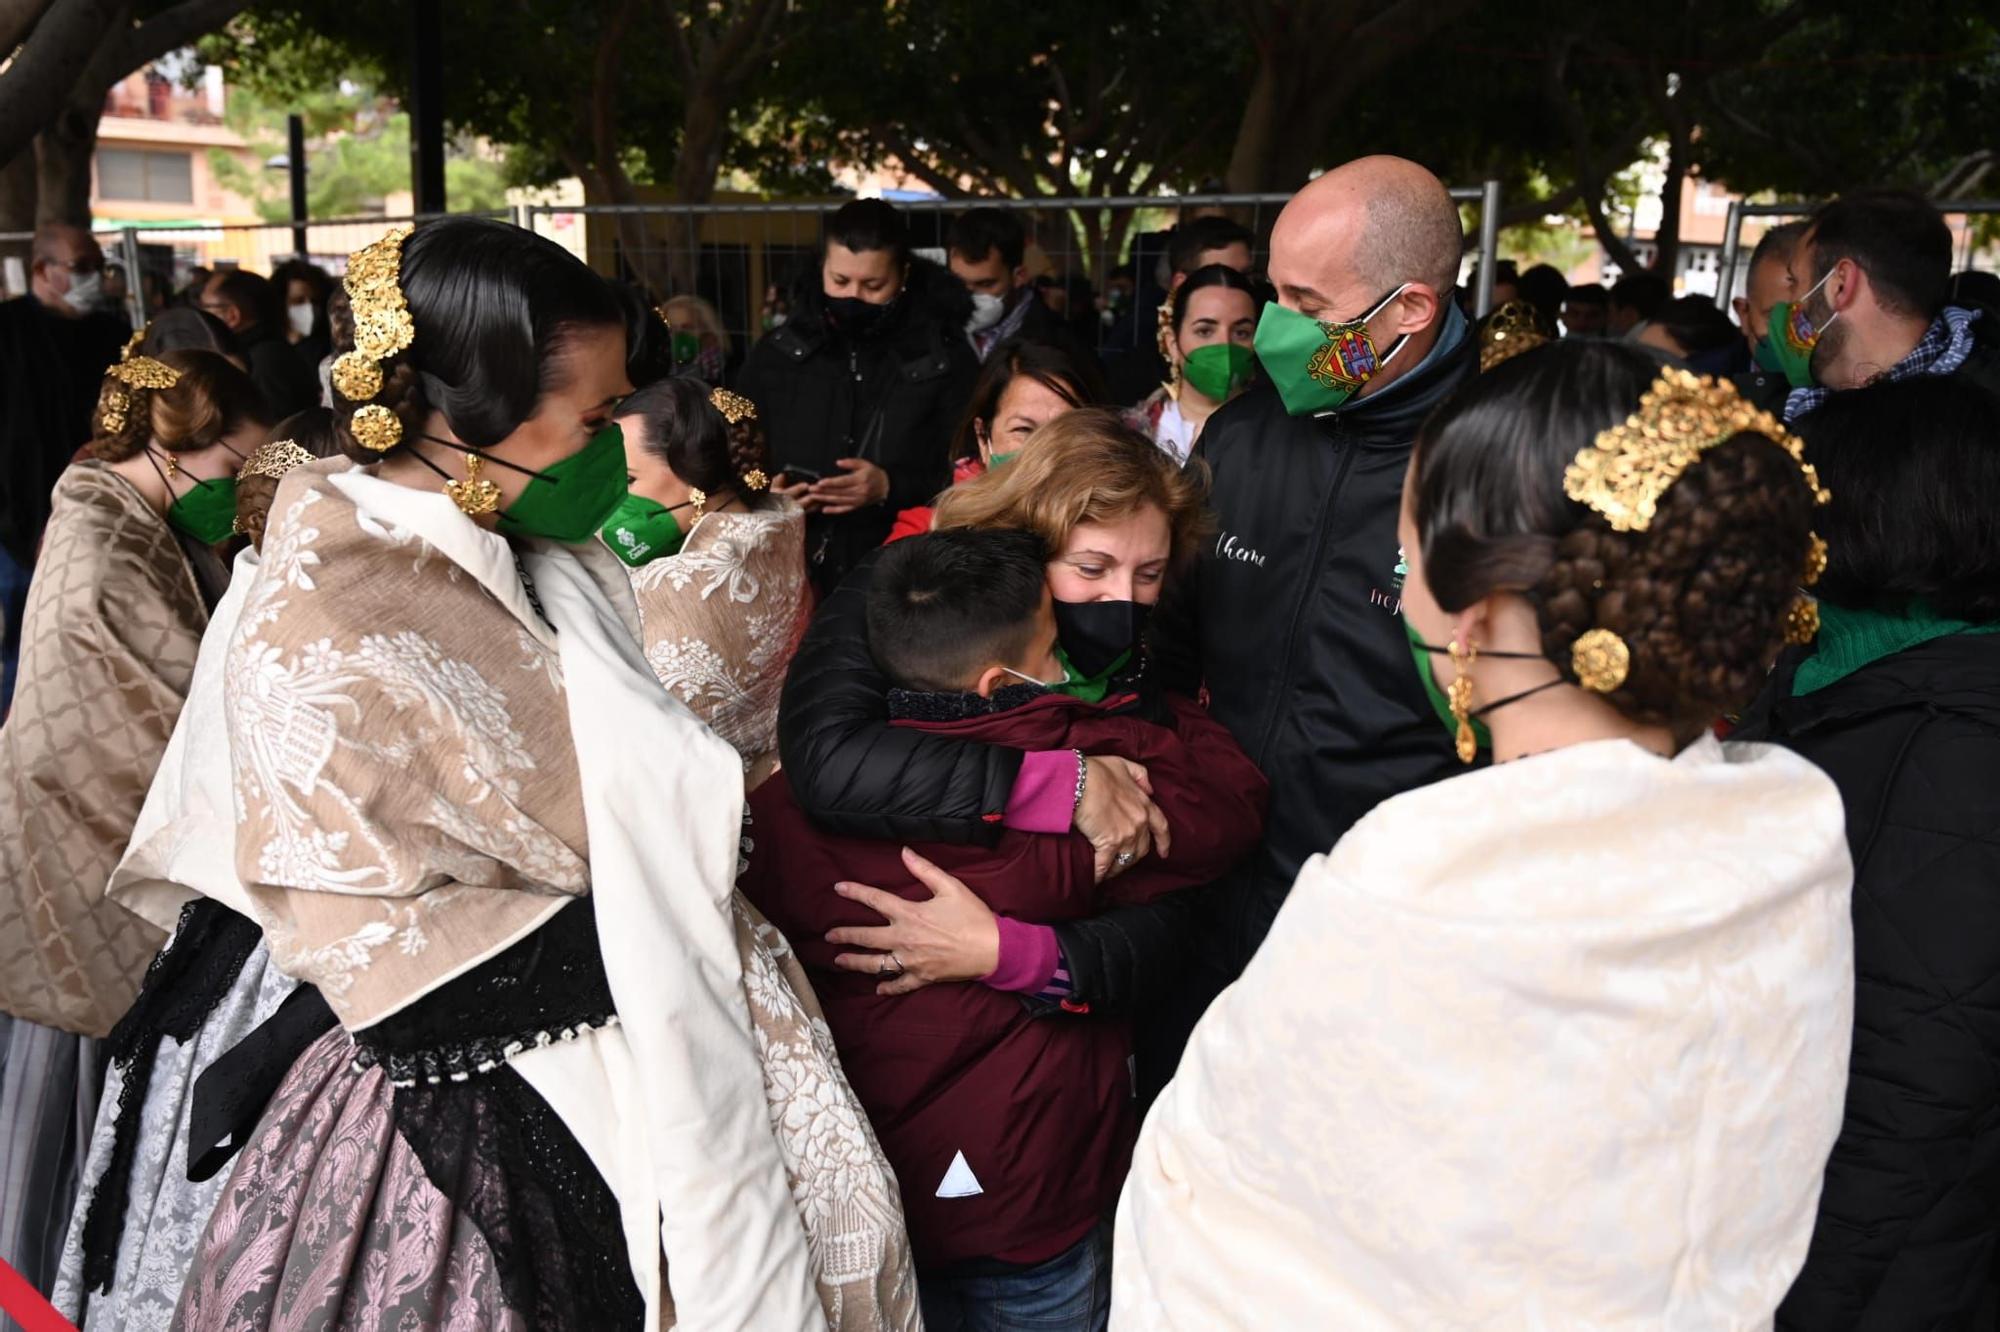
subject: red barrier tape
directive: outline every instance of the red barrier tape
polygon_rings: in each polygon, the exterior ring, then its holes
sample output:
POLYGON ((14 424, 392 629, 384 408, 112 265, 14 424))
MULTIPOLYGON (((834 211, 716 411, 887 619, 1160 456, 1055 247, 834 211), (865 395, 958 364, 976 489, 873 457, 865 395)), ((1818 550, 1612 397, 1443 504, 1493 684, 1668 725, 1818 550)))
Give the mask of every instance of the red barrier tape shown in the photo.
POLYGON ((27 1332, 77 1332, 76 1327, 65 1318, 23 1277, 4 1261, 0 1261, 0 1307, 27 1332))

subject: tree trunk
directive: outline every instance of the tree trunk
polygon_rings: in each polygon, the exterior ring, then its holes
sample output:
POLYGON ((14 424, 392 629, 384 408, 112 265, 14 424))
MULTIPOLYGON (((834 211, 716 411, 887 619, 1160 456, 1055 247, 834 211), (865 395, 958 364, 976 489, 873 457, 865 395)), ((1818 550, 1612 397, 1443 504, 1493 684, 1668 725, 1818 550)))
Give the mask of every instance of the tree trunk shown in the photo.
POLYGON ((36 139, 38 187, 37 222, 64 223, 88 229, 91 224, 90 202, 92 165, 97 140, 98 116, 104 100, 100 94, 87 109, 73 100, 36 139))
POLYGON ((1270 162, 1275 152, 1273 142, 1279 135, 1278 105, 1281 95, 1277 85, 1279 77, 1273 60, 1261 57, 1247 97, 1243 116, 1225 173, 1225 182, 1231 192, 1246 193, 1261 191, 1271 177, 1270 162))
MULTIPOLYGON (((129 6, 119 0, 55 0, 26 33, 25 41, 0 71, 0 159, 9 160, 29 147, 39 132, 73 100, 73 88, 85 78, 106 39, 129 23, 129 6)), ((25 17, 17 13, 11 16, 16 25, 25 17)))
MULTIPOLYGON (((1680 106, 1669 105, 1669 150, 1661 197, 1662 216, 1655 243, 1657 249, 1652 269, 1671 284, 1677 271, 1682 198, 1691 149, 1692 133, 1684 118, 1684 103, 1680 106)), ((1670 103, 1682 98, 1670 98, 1670 103)))
MULTIPOLYGON (((32 232, 36 221, 37 173, 33 151, 23 151, 0 169, 0 233, 20 234, 32 232)), ((31 260, 31 244, 27 239, 0 241, 0 260, 19 258, 25 279, 31 260)), ((0 287, 0 298, 12 294, 0 287)))
MULTIPOLYGON (((704 77, 688 90, 680 140, 671 178, 674 202, 691 206, 711 202, 724 146, 731 97, 704 77)), ((667 257, 667 294, 695 293, 697 289, 702 237, 701 215, 675 215, 671 230, 674 240, 667 257)))

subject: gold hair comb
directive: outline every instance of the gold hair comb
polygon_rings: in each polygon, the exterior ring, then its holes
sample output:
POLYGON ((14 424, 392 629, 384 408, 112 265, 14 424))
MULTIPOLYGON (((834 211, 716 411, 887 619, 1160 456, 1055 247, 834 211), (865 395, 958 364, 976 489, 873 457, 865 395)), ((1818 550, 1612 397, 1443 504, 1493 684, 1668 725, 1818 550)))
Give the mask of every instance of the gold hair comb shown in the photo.
POLYGON ((109 368, 100 398, 99 418, 104 429, 111 434, 123 432, 129 420, 139 391, 174 388, 179 381, 180 372, 154 358, 136 353, 145 338, 145 329, 134 333, 121 352, 120 359, 109 368))
POLYGON ((747 398, 719 386, 711 390, 709 402, 724 418, 728 424, 735 425, 746 419, 756 420, 758 415, 755 405, 747 398))
POLYGON ((1551 340, 1540 326, 1537 311, 1530 302, 1516 299, 1505 303, 1493 312, 1480 332, 1480 369, 1485 371, 1519 354, 1544 345, 1551 340))
POLYGON ((252 477, 265 477, 277 480, 294 468, 314 461, 314 455, 290 438, 266 442, 254 452, 239 471, 238 481, 252 477))
POLYGON ((1639 409, 1623 423, 1600 432, 1565 470, 1565 495, 1599 513, 1616 532, 1647 531, 1661 496, 1704 452, 1744 431, 1762 434, 1787 451, 1798 464, 1818 504, 1829 500, 1813 465, 1805 459, 1802 443, 1769 413, 1752 407, 1727 383, 1672 367, 1664 369, 1642 398, 1639 409))

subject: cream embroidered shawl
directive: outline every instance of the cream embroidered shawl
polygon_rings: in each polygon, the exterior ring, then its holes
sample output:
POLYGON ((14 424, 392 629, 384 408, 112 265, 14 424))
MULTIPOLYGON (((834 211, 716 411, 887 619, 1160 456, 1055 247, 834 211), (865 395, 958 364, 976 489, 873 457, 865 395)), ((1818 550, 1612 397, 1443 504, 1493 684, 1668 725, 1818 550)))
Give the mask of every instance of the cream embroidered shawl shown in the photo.
POLYGON ((1826 1158, 1841 1120, 1852 1014, 1851 874, 1839 797, 1825 775, 1788 751, 1700 741, 1669 764, 1623 741, 1584 745, 1451 779, 1385 802, 1332 850, 1307 862, 1263 949, 1199 1024, 1177 1074, 1144 1126, 1116 1222, 1115 1328, 1730 1329, 1765 1328, 1804 1260, 1826 1158))
POLYGON ((777 711, 785 673, 811 614, 804 555, 804 513, 793 503, 777 499, 771 508, 748 512, 726 511, 708 514, 695 524, 680 552, 631 570, 646 658, 660 681, 743 756, 748 786, 753 789, 775 768, 777 711))
POLYGON ((742 813, 740 760, 657 686, 632 639, 629 583, 604 550, 544 548, 523 555, 555 630, 535 612, 507 541, 472 524, 442 496, 403 489, 336 460, 297 470, 280 486, 262 558, 230 647, 226 702, 239 809, 237 866, 279 965, 318 983, 344 1024, 357 1029, 399 1008, 537 926, 572 893, 594 891, 606 972, 622 1021, 571 1043, 522 1053, 513 1062, 574 1130, 620 1200, 633 1267, 654 1326, 908 1328, 917 1322, 914 1280, 894 1179, 839 1068, 814 996, 780 939, 742 906, 732 888, 742 813), (652 775, 630 766, 631 746, 670 758, 652 775))
POLYGON ((163 934, 104 896, 109 876, 118 862, 186 695, 208 614, 172 530, 131 485, 101 464, 86 461, 66 469, 53 491, 53 510, 27 604, 17 693, 0 738, 0 1011, 72 1032, 102 1038, 128 1008, 163 934))

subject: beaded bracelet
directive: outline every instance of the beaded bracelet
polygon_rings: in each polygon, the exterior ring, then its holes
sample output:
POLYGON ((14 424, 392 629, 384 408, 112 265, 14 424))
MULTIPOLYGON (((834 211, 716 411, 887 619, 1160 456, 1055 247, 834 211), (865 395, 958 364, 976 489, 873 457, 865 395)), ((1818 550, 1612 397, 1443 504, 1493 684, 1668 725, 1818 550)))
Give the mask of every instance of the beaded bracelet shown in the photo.
POLYGON ((1077 774, 1072 815, 1073 822, 1084 798, 1087 782, 1087 765, 1085 756, 1079 748, 1072 751, 1077 759, 1077 774))

